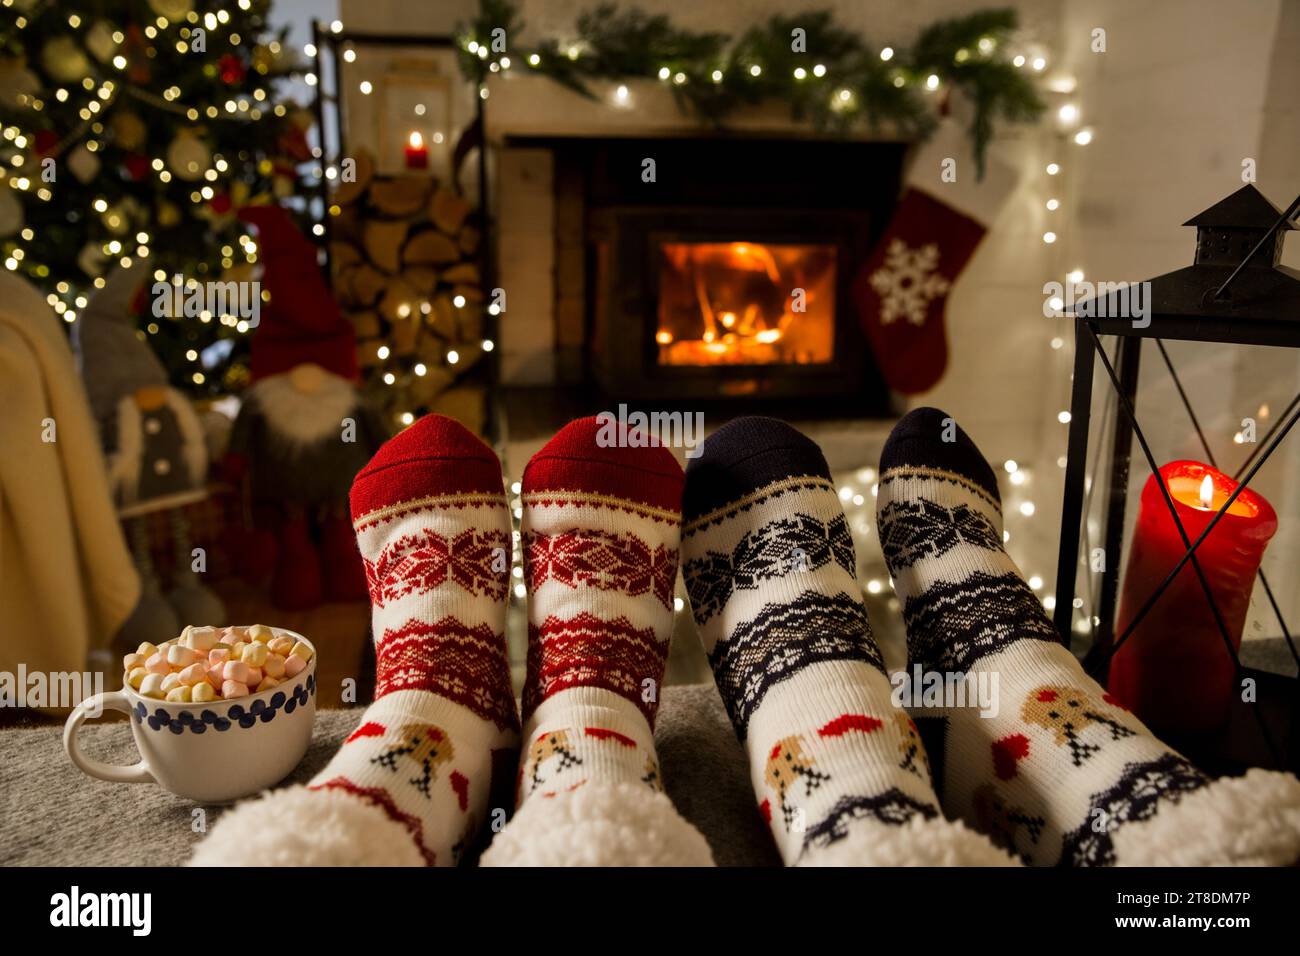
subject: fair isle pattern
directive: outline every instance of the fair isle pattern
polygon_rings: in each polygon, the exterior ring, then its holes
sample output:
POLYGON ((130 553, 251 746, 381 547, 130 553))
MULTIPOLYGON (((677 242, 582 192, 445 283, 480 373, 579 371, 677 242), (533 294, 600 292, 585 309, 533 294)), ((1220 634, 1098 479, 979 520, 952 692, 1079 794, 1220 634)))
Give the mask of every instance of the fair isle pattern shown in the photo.
POLYGON ((1001 545, 998 501, 988 490, 994 475, 965 434, 948 446, 933 438, 941 412, 921 409, 899 425, 904 437, 885 446, 877 508, 887 563, 903 601, 910 663, 935 671, 967 674, 977 669, 999 676, 999 712, 983 716, 977 708, 950 706, 929 714, 944 719, 944 807, 1029 864, 1075 865, 1143 864, 1144 859, 1121 859, 1115 832, 1150 819, 1208 780, 1169 749, 1087 675, 1048 619, 1040 602, 1001 545), (908 464, 906 454, 932 463, 958 462, 969 474, 908 464))
POLYGON ((1155 760, 1127 765, 1118 781, 1102 792, 1092 796, 1089 803, 1094 813, 1100 812, 1107 825, 1098 831, 1094 815, 1065 837, 1060 861, 1062 865, 1087 866, 1109 866, 1116 862, 1114 831, 1126 824, 1145 821, 1154 816, 1163 801, 1177 802, 1185 795, 1210 784, 1211 780, 1176 753, 1170 752, 1155 760))
POLYGON ((804 836, 801 855, 813 850, 827 847, 847 837, 853 824, 861 819, 890 826, 900 826, 918 816, 931 821, 939 816, 936 806, 916 799, 896 787, 881 793, 870 795, 852 795, 841 797, 826 817, 808 828, 804 836))
POLYGON ((521 497, 523 505, 528 508, 547 508, 566 509, 579 508, 606 509, 624 513, 639 518, 647 518, 656 522, 676 524, 681 520, 678 512, 660 508, 647 504, 610 495, 571 490, 525 491, 521 497))
POLYGON ((855 553, 847 523, 842 513, 825 522, 807 514, 797 513, 789 517, 773 520, 744 535, 729 555, 711 551, 683 563, 683 574, 696 619, 702 625, 723 609, 734 590, 756 590, 764 581, 783 577, 792 572, 807 573, 833 562, 851 575, 855 573, 855 553))
POLYGON ((808 591, 789 603, 766 605, 759 615, 741 624, 728 638, 718 641, 709 657, 715 673, 716 683, 741 740, 746 739, 749 721, 771 688, 814 663, 825 661, 862 661, 884 673, 883 661, 871 634, 865 611, 860 601, 846 595, 828 596, 808 591))
POLYGON ((682 531, 683 537, 696 534, 709 528, 734 519, 743 514, 747 514, 755 508, 774 502, 789 494, 822 489, 834 492, 834 486, 824 478, 808 476, 799 476, 773 482, 723 507, 699 516, 683 524, 682 531))
POLYGON ((508 586, 508 576, 498 564, 508 561, 511 550, 509 538, 501 531, 467 528, 451 536, 444 535, 431 528, 422 528, 412 533, 403 535, 382 548, 374 560, 363 559, 372 604, 376 609, 408 595, 425 593, 451 580, 471 594, 484 596, 495 602, 504 599, 508 586))
POLYGON ((1022 640, 1059 643, 1059 634, 1047 618, 1039 601, 1016 573, 994 575, 978 570, 961 580, 937 584, 905 602, 904 612, 910 660, 938 670, 960 672, 968 671, 986 657, 1022 640))
POLYGON ((506 508, 505 494, 475 493, 440 495, 408 500, 367 512, 353 520, 354 531, 358 533, 394 519, 403 518, 424 511, 447 511, 482 508, 506 508))
POLYGON ((966 544, 992 551, 1002 549, 1001 534, 982 513, 963 503, 950 508, 924 498, 912 500, 893 501, 880 509, 878 518, 883 552, 890 569, 909 567, 920 559, 940 557, 962 544, 966 544))
POLYGON ((376 699, 399 690, 427 690, 464 706, 502 731, 517 732, 519 725, 515 710, 504 637, 485 624, 468 626, 450 615, 433 622, 410 620, 401 627, 384 633, 377 645, 376 699))
POLYGON ((587 528, 553 534, 523 533, 523 547, 526 579, 531 590, 536 590, 549 580, 575 588, 587 587, 621 592, 633 597, 651 593, 664 608, 671 608, 678 561, 678 551, 661 545, 652 547, 632 532, 587 528))
POLYGON ((545 698, 563 689, 582 686, 600 687, 620 695, 638 708, 653 728, 655 713, 654 701, 658 698, 657 684, 665 668, 668 649, 668 641, 659 641, 652 628, 636 628, 624 617, 601 619, 588 612, 569 619, 548 616, 540 625, 530 625, 527 676, 523 694, 523 714, 525 722, 545 698), (652 695, 646 700, 646 681, 654 682, 652 695))

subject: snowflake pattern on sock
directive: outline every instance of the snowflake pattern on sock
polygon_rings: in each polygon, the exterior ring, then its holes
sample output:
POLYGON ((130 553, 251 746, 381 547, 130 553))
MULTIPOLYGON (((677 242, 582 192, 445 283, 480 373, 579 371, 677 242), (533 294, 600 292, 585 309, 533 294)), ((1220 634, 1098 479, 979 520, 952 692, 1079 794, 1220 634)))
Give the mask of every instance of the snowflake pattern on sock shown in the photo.
POLYGON ((882 549, 890 568, 906 568, 923 558, 940 557, 963 543, 991 551, 1002 550, 1001 534, 982 513, 966 504, 960 504, 950 508, 923 498, 913 500, 891 502, 880 510, 879 520, 882 549))
POLYGON ((773 521, 745 534, 729 555, 710 551, 684 563, 683 574, 696 619, 703 623, 722 610, 734 591, 758 589, 764 581, 783 577, 790 572, 803 573, 817 570, 833 562, 852 575, 856 572, 854 547, 846 519, 839 515, 825 522, 806 514, 797 513, 789 517, 773 521))

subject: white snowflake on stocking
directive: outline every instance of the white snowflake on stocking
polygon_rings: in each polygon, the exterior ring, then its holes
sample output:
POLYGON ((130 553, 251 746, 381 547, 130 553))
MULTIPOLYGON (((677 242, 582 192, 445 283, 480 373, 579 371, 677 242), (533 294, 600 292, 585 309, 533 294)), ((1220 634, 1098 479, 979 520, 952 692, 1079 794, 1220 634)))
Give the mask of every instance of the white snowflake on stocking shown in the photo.
POLYGON ((930 302, 948 291, 950 282, 938 272, 939 250, 937 244, 931 243, 914 250, 899 239, 893 239, 887 250, 884 265, 870 276, 870 284, 882 300, 881 324, 890 324, 900 318, 919 326, 925 323, 930 302))

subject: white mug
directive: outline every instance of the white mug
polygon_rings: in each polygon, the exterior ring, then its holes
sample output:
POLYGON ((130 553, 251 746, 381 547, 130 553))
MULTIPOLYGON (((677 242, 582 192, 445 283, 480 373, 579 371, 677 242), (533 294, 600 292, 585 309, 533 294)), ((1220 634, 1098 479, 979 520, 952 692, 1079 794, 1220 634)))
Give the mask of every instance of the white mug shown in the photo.
MULTIPOLYGON (((177 795, 202 803, 229 802, 257 792, 284 779, 302 759, 311 740, 316 700, 316 653, 301 673, 268 690, 236 699, 197 703, 169 702, 144 697, 128 685, 119 691, 93 695, 76 706, 65 724, 63 743, 70 758, 79 769, 92 777, 115 782, 156 782, 177 795), (128 712, 140 761, 133 765, 110 765, 83 755, 76 736, 85 719, 99 715, 104 708, 128 712)), ((273 627, 275 633, 312 645, 295 632, 273 627)))

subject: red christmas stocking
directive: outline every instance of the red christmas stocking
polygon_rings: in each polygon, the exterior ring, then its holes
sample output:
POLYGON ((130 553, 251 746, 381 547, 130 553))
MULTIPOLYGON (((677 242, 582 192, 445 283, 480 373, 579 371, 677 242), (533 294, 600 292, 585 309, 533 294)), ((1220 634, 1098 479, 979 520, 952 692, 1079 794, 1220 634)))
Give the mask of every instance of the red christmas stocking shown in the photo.
POLYGON ((853 278, 852 297, 882 373, 892 390, 908 395, 928 390, 940 379, 948 363, 944 316, 948 292, 977 248, 988 226, 1015 185, 1015 173, 989 158, 984 178, 978 182, 967 136, 953 120, 945 120, 931 140, 921 147, 906 176, 906 188, 883 237, 853 278), (945 160, 955 160, 956 181, 944 182, 945 160))

